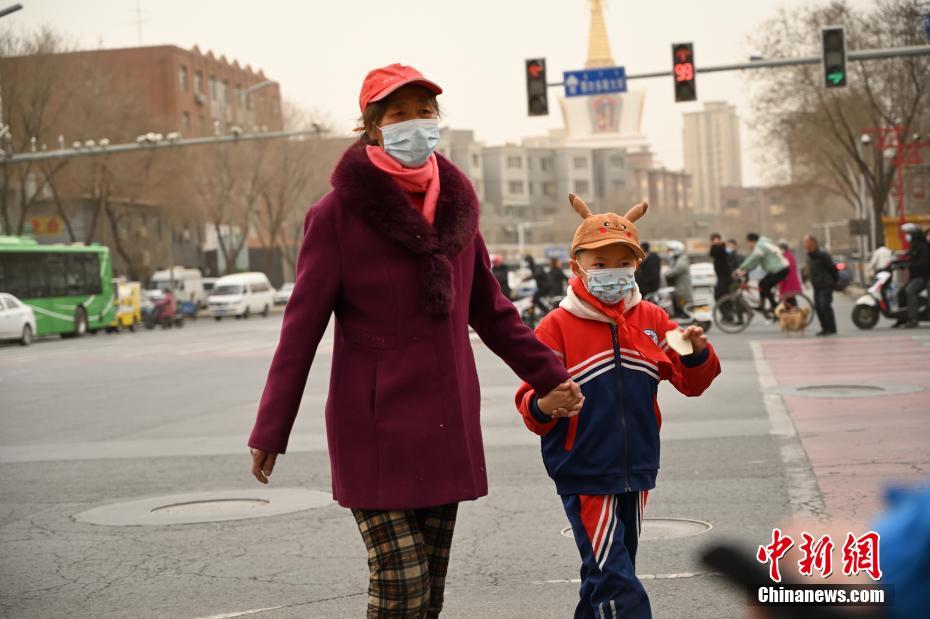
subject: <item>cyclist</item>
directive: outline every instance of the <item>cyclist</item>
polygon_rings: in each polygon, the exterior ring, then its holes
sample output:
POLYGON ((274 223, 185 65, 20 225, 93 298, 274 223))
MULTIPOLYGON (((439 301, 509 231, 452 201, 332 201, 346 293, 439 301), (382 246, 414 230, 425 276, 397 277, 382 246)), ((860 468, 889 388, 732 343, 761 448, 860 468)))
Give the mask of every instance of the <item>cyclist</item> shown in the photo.
POLYGON ((746 238, 751 251, 750 255, 744 259, 734 275, 739 279, 758 265, 767 273, 759 282, 760 296, 760 304, 758 308, 764 315, 769 316, 769 311, 766 307, 766 300, 771 304, 771 310, 775 310, 776 302, 772 290, 778 283, 787 278, 790 272, 789 264, 782 252, 772 241, 755 233, 749 233, 746 238))

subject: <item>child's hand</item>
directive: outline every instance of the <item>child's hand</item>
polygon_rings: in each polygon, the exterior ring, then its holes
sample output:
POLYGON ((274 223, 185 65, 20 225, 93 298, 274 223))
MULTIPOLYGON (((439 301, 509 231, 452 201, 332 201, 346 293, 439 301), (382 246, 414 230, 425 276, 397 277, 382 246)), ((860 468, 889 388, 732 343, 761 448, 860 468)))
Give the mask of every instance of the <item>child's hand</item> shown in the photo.
POLYGON ((708 342, 708 339, 704 332, 703 328, 696 326, 688 326, 682 333, 683 339, 691 342, 693 350, 693 354, 699 354, 703 352, 707 346, 708 342))
POLYGON ((579 386, 573 381, 569 380, 555 388, 548 394, 540 398, 537 403, 541 411, 545 414, 554 418, 567 417, 577 415, 580 411, 584 401, 584 397, 579 386))

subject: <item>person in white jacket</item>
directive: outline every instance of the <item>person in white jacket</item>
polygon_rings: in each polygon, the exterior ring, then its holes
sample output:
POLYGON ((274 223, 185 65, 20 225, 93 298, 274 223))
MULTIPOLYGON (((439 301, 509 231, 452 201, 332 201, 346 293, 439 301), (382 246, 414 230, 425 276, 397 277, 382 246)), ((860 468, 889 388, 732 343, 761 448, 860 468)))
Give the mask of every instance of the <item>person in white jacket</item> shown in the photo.
POLYGON ((894 253, 888 247, 881 243, 873 252, 867 265, 871 277, 874 277, 876 273, 889 267, 894 258, 894 253))

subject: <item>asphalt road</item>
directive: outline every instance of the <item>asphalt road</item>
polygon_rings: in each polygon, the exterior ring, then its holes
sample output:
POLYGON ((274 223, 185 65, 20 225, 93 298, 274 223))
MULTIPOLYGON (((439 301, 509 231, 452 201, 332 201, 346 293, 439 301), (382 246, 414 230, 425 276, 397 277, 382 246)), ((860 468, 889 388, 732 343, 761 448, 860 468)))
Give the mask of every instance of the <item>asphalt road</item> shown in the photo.
MULTIPOLYGON (((280 328, 280 313, 265 319, 190 323, 183 329, 41 341, 28 348, 0 346, 0 617, 363 617, 367 576, 366 553, 350 513, 334 504, 288 514, 231 521, 161 526, 101 526, 74 517, 97 506, 145 497, 205 491, 263 490, 249 474, 250 460, 245 444, 280 328)), ((661 388, 663 452, 657 491, 651 493, 646 519, 677 518, 710 523, 710 531, 689 537, 643 540, 637 565, 658 617, 743 617, 745 592, 730 589, 719 575, 707 572, 697 559, 698 550, 715 540, 736 538, 757 545, 770 537, 772 527, 793 513, 812 514, 824 507, 807 460, 789 420, 764 404, 752 341, 783 339, 773 326, 756 324, 741 335, 710 334, 723 362, 723 374, 702 398, 687 400, 665 383, 661 388)), ((483 393, 483 419, 491 489, 489 497, 462 505, 453 548, 444 617, 569 617, 576 602, 579 560, 573 542, 559 533, 567 524, 561 504, 541 464, 536 438, 525 429, 511 402, 518 380, 479 342, 474 343, 483 393)), ((331 358, 331 333, 325 337, 311 374, 288 454, 279 459, 272 487, 330 490, 322 411, 331 358)), ((848 320, 849 302, 837 299, 841 335, 861 335, 848 320)), ((866 335, 888 335, 886 324, 866 335)))

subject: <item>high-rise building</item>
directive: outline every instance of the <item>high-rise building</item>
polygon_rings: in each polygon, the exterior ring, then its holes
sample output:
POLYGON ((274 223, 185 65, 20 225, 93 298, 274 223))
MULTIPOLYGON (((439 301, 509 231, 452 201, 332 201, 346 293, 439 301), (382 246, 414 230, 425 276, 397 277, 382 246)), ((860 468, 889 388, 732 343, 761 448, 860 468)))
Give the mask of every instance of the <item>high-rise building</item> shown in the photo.
POLYGON ((450 160, 469 178, 473 185, 478 199, 483 202, 485 198, 484 189, 482 152, 483 145, 475 141, 473 130, 457 130, 446 127, 441 129, 441 133, 438 152, 450 160))
POLYGON ((683 142, 685 171, 693 177, 695 212, 716 214, 721 212, 721 186, 742 186, 740 128, 735 106, 724 102, 707 102, 702 111, 684 114, 683 142))

